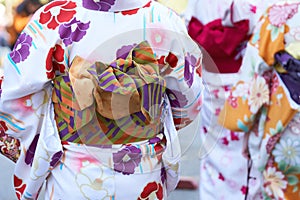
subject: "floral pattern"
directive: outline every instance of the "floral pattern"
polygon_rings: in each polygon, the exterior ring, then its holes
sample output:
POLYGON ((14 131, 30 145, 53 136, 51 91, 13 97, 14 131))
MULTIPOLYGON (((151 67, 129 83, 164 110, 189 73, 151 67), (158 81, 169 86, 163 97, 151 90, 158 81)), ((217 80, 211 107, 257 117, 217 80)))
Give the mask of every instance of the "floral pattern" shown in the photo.
MULTIPOLYGON (((5 88, 2 88, 0 103, 1 126, 0 149, 6 153, 15 155, 16 167, 14 171, 15 189, 19 199, 36 199, 46 179, 47 185, 44 198, 61 199, 89 199, 107 198, 134 199, 152 197, 164 199, 166 194, 175 189, 178 179, 178 160, 174 164, 171 156, 163 156, 167 151, 178 149, 178 145, 161 136, 165 113, 169 113, 168 120, 173 136, 178 137, 175 128, 182 128, 194 120, 200 110, 202 89, 201 68, 202 54, 196 43, 189 38, 184 24, 177 14, 154 1, 142 0, 129 2, 118 0, 59 0, 50 2, 36 11, 20 36, 13 50, 5 63, 5 88), (90 107, 84 115, 73 115, 75 111, 83 109, 78 103, 78 99, 90 99, 95 103, 93 98, 85 93, 90 87, 86 78, 99 73, 105 67, 99 63, 109 66, 112 71, 118 66, 122 68, 130 68, 134 64, 139 64, 142 80, 148 83, 149 78, 155 80, 160 79, 165 85, 158 88, 155 84, 149 84, 149 88, 159 94, 159 99, 150 95, 142 104, 147 109, 151 107, 151 120, 155 118, 154 128, 150 127, 142 112, 134 113, 118 120, 102 117, 90 107), (86 75, 82 70, 84 66, 77 63, 75 58, 85 59, 88 70, 86 75), (79 84, 73 74, 83 80, 77 92, 73 84, 79 84), (175 112, 167 112, 162 105, 167 104, 169 97, 172 103, 167 107, 175 112), (131 194, 123 193, 128 184, 132 187, 131 194), (133 31, 138 31, 139 36, 133 35, 121 35, 133 31), (185 38, 184 45, 172 33, 185 38), (135 134, 119 134, 121 129, 135 134), (81 140, 79 133, 85 133, 86 140, 81 140), (77 66, 80 70, 74 72, 72 66, 77 66), (148 102, 157 101, 154 108, 148 102), (90 145, 89 141, 96 141, 97 145, 90 145), (16 140, 11 138, 19 138, 20 150, 16 140), (166 88, 173 92, 165 93, 166 88), (132 127, 127 125, 132 121, 132 127)), ((127 84, 126 71, 119 72, 113 71, 112 75, 127 84)), ((146 92, 139 87, 139 92, 146 92)), ((112 84, 111 88, 118 88, 112 84)))
POLYGON ((88 161, 83 161, 82 167, 79 172, 76 176, 76 181, 78 186, 86 199, 97 199, 110 200, 112 196, 112 194, 110 194, 109 185, 113 185, 114 183, 114 179, 112 175, 112 174, 104 174, 105 168, 96 163, 91 163, 88 161), (92 172, 97 172, 95 173, 90 173, 92 172))
MULTIPOLYGON (((241 81, 238 81, 232 89, 232 94, 235 94, 237 101, 237 105, 233 106, 227 100, 220 114, 220 119, 224 119, 224 112, 232 117, 224 120, 224 126, 235 131, 245 130, 250 132, 249 141, 249 151, 252 156, 255 168, 250 171, 261 176, 262 181, 257 182, 262 190, 257 190, 250 198, 258 196, 261 192, 264 200, 277 199, 296 199, 300 197, 299 189, 300 187, 298 166, 300 161, 300 143, 297 136, 293 131, 296 126, 300 127, 300 121, 296 120, 300 110, 300 105, 292 99, 289 89, 282 79, 281 62, 280 58, 274 56, 278 52, 288 52, 296 58, 298 56, 293 54, 290 45, 299 42, 291 35, 291 31, 298 27, 299 13, 298 8, 300 1, 284 1, 272 5, 267 9, 267 13, 262 16, 253 36, 248 45, 240 73, 241 81), (246 89, 245 93, 240 92, 241 87, 246 89)), ((288 73, 294 73, 289 70, 288 73)))
POLYGON ((138 200, 155 199, 162 200, 163 198, 163 189, 161 184, 155 182, 151 182, 146 185, 143 191, 138 199, 138 200))
POLYGON ((192 55, 191 55, 188 53, 185 58, 184 74, 184 78, 190 88, 193 83, 194 79, 194 73, 192 73, 196 70, 194 70, 196 66, 199 66, 199 64, 201 61, 202 60, 198 60, 192 55))
POLYGON ((20 37, 17 40, 12 52, 9 54, 11 58, 16 64, 21 62, 23 61, 29 56, 30 52, 29 50, 32 45, 32 40, 31 36, 30 36, 25 33, 21 33, 20 37))
POLYGON ((46 24, 49 29, 56 29, 59 25, 69 21, 73 18, 76 13, 75 7, 76 8, 77 7, 76 3, 71 1, 66 1, 61 0, 57 1, 54 1, 47 5, 41 13, 40 15, 39 22, 42 24, 46 24))
POLYGON ((26 185, 23 181, 23 180, 14 175, 14 185, 16 192, 16 196, 17 194, 18 199, 21 199, 21 197, 26 187, 26 185))
POLYGON ((262 105, 268 102, 269 98, 269 89, 267 84, 266 83, 265 79, 261 78, 262 77, 257 77, 252 84, 254 84, 250 86, 251 90, 249 92, 249 99, 248 103, 250 107, 250 111, 253 113, 256 113, 262 105))
POLYGON ((276 168, 270 167, 265 171, 263 172, 264 180, 264 186, 266 191, 269 196, 274 198, 276 199, 280 199, 278 198, 284 199, 284 194, 283 190, 286 189, 287 185, 287 181, 285 179, 284 181, 284 176, 281 171, 276 171, 276 168))
POLYGON ((59 28, 59 33, 61 38, 66 46, 70 45, 74 42, 79 42, 86 34, 87 29, 89 28, 89 23, 91 22, 85 23, 81 22, 75 18, 70 22, 65 24, 62 24, 59 28))
POLYGON ((141 150, 137 148, 134 146, 126 146, 125 148, 118 152, 113 154, 114 168, 114 170, 121 173, 125 175, 133 174, 135 169, 139 164, 141 161, 142 156, 141 154, 141 150))
POLYGON ((287 20, 293 17, 298 11, 298 3, 293 4, 277 5, 271 7, 269 11, 269 15, 270 23, 275 26, 278 27, 279 27, 285 24, 287 20))
POLYGON ((13 161, 16 162, 20 155, 20 144, 18 139, 11 137, 4 133, 8 130, 8 128, 5 123, 5 122, 0 120, 0 152, 8 158, 13 161))
POLYGON ((91 10, 104 11, 109 11, 112 5, 114 5, 116 0, 103 0, 99 1, 91 0, 84 0, 82 1, 83 3, 83 7, 84 7, 91 10))
POLYGON ((65 72, 64 56, 65 54, 64 50, 61 45, 56 45, 56 46, 50 49, 47 56, 46 63, 46 72, 47 76, 49 79, 53 79, 55 76, 55 75, 60 73, 61 74, 65 72))
POLYGON ((300 165, 300 142, 296 140, 297 141, 292 141, 289 137, 287 140, 281 139, 279 143, 277 143, 273 152, 271 153, 274 155, 276 163, 280 163, 281 161, 285 161, 288 165, 295 166, 300 165))

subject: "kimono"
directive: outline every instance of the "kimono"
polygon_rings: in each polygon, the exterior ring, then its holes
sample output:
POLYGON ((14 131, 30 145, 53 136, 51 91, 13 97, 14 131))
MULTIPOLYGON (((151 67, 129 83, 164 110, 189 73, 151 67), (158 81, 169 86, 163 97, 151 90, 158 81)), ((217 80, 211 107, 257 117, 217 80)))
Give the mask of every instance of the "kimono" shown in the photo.
MULTIPOLYGON (((20 144, 18 140, 16 138, 8 136, 5 132, 8 129, 5 123, 1 120, 0 121, 0 154, 2 154, 6 157, 10 159, 11 161, 16 162, 20 154, 20 144)), ((1 87, 4 76, 3 67, 2 68, 3 61, 6 56, 10 51, 8 47, 6 47, 0 46, 0 96, 2 91, 1 87)))
POLYGON ((19 139, 21 146, 21 152, 16 164, 14 176, 14 185, 18 199, 37 199, 40 189, 45 181, 45 199, 164 199, 176 186, 178 179, 178 172, 180 156, 180 147, 176 131, 191 123, 198 115, 202 102, 202 85, 201 72, 202 54, 199 48, 188 35, 184 22, 173 11, 154 1, 145 0, 131 1, 112 0, 108 1, 76 0, 53 1, 39 9, 25 28, 4 63, 4 77, 0 102, 1 120, 7 127, 6 134, 19 139))
POLYGON ((256 175, 255 180, 250 178, 249 183, 249 187, 258 188, 257 193, 249 194, 248 199, 263 199, 268 200, 299 199, 300 195, 299 188, 300 184, 299 180, 300 144, 299 140, 300 114, 299 88, 300 84, 299 73, 300 69, 299 60, 299 39, 298 35, 300 14, 299 9, 300 1, 279 1, 268 8, 265 14, 263 14, 248 44, 241 69, 239 73, 240 79, 232 89, 225 103, 224 109, 221 111, 219 121, 227 128, 233 131, 242 131, 250 134, 248 144, 249 151, 253 165, 253 170, 256 175), (232 117, 224 117, 227 115, 232 117))
POLYGON ((201 141, 200 156, 199 199, 211 200, 220 199, 244 199, 248 189, 248 161, 243 157, 242 152, 244 133, 230 130, 223 127, 217 121, 220 112, 233 84, 238 81, 239 76, 237 72, 239 71, 242 61, 246 43, 249 39, 254 27, 260 16, 266 8, 266 1, 237 0, 236 1, 218 0, 212 1, 190 1, 185 16, 189 20, 188 27, 188 31, 191 37, 200 45, 203 50, 203 79, 205 88, 203 92, 203 104, 199 129, 201 141))

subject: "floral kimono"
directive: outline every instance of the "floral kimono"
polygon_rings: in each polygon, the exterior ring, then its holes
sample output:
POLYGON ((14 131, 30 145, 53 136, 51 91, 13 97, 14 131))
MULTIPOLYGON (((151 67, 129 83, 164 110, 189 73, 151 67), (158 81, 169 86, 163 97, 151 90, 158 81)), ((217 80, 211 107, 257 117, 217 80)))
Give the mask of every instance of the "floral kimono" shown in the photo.
MULTIPOLYGON (((2 118, 2 116, 1 116, 0 120, 0 154, 2 154, 14 162, 17 160, 20 154, 20 146, 19 142, 16 138, 8 136, 5 132, 6 132, 8 128, 5 123, 5 122, 1 120, 2 118)), ((1 87, 4 76, 3 78, 3 71, 2 66, 0 61, 0 97, 2 92, 1 87)), ((1 115, 3 114, 1 112, 0 115, 1 115)))
POLYGON ((188 30, 190 35, 203 49, 203 79, 205 86, 203 93, 204 99, 201 113, 200 136, 201 137, 200 162, 199 199, 211 200, 220 199, 244 199, 247 191, 247 184, 248 164, 246 159, 242 155, 244 132, 235 132, 224 128, 217 123, 217 118, 221 110, 233 84, 238 80, 238 71, 241 65, 243 56, 244 49, 255 24, 266 7, 266 3, 262 1, 238 0, 233 1, 223 0, 202 0, 194 1, 190 0, 188 8, 190 12, 185 15, 191 18, 188 25, 188 30))
POLYGON ((110 200, 139 199, 166 199, 167 194, 175 188, 178 180, 178 171, 180 155, 180 148, 176 131, 186 126, 196 118, 200 110, 202 85, 201 74, 202 55, 200 50, 188 35, 183 21, 171 10, 154 1, 144 0, 135 1, 107 0, 100 1, 86 0, 60 0, 51 2, 37 11, 18 39, 13 51, 8 55, 4 65, 4 78, 0 103, 1 121, 7 127, 6 134, 19 139, 21 144, 21 153, 15 167, 14 182, 16 194, 19 199, 37 199, 41 187, 45 181, 45 199, 106 199, 110 200))
POLYGON ((299 180, 300 176, 300 142, 299 138, 300 130, 300 89, 300 79, 299 75, 300 69, 300 56, 299 51, 300 47, 299 28, 299 23, 300 15, 299 11, 300 1, 280 1, 269 8, 260 20, 248 45, 240 72, 240 80, 232 89, 219 118, 220 123, 230 130, 247 132, 250 134, 248 146, 251 159, 253 163, 254 173, 259 175, 253 179, 250 172, 249 188, 259 188, 260 190, 255 194, 249 194, 248 199, 285 199, 292 200, 300 198, 300 184, 299 180))

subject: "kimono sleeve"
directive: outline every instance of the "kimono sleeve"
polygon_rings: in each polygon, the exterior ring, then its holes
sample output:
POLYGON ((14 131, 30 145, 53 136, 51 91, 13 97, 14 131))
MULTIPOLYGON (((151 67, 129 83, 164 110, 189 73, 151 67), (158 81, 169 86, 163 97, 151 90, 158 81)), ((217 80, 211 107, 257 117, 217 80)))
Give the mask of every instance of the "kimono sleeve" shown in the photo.
POLYGON ((183 128, 191 123, 198 115, 200 111, 202 104, 202 91, 203 87, 201 69, 202 71, 202 53, 198 45, 188 36, 183 38, 182 43, 184 47, 182 57, 177 59, 171 51, 164 60, 169 63, 169 66, 172 70, 169 74, 165 75, 167 86, 166 92, 170 101, 172 113, 173 118, 175 126, 177 130, 183 128))
POLYGON ((64 58, 63 52, 65 48, 59 44, 59 38, 58 31, 48 29, 39 22, 40 13, 36 12, 17 40, 13 49, 7 56, 4 62, 4 79, 2 83, 2 91, 0 101, 0 120, 7 126, 6 134, 12 137, 19 139, 21 146, 21 152, 20 157, 17 162, 14 177, 14 182, 17 194, 19 199, 27 198, 34 199, 37 195, 50 169, 55 166, 61 157, 62 153, 61 145, 54 118, 54 113, 52 105, 52 80, 55 76, 55 69, 65 69, 67 62, 63 59, 57 59, 60 57, 64 58), (19 183, 25 184, 26 188, 20 189, 19 183), (41 159, 46 161, 41 163, 41 159))

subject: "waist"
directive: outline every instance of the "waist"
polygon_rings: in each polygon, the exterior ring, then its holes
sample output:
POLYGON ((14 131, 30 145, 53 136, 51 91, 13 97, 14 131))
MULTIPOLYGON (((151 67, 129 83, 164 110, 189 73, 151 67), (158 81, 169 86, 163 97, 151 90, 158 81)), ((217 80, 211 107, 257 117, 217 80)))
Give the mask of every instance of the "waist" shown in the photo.
POLYGON ((64 117, 63 112, 62 115, 58 114, 55 118, 59 132, 60 137, 62 141, 71 142, 80 144, 95 145, 104 145, 121 144, 125 144, 143 141, 156 137, 159 133, 163 133, 163 124, 159 118, 151 123, 146 122, 140 118, 138 113, 123 118, 118 120, 113 120, 105 118, 101 116, 92 116, 89 120, 82 123, 85 120, 74 119, 70 121, 70 119, 64 117))

